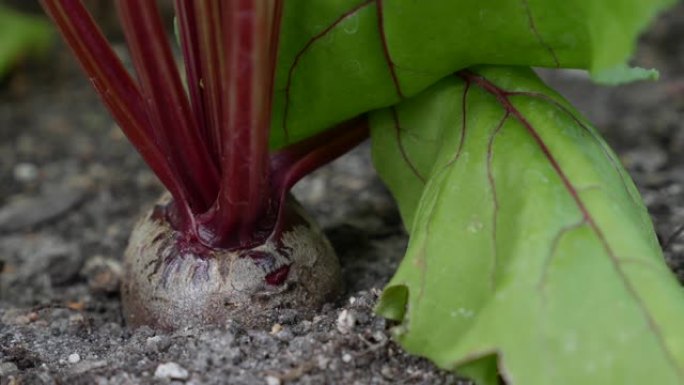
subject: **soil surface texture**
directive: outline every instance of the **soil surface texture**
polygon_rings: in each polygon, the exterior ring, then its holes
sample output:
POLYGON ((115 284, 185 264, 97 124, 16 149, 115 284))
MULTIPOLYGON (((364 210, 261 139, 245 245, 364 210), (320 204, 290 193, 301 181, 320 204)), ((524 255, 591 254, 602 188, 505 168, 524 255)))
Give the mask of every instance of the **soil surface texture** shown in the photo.
MULTIPOLYGON (((347 292, 336 302, 328 304, 311 320, 290 309, 263 314, 272 328, 253 331, 234 322, 219 328, 190 329, 164 334, 145 327, 130 331, 123 322, 119 292, 122 253, 135 220, 161 195, 162 188, 99 103, 97 97, 64 46, 58 43, 46 58, 25 64, 0 83, 0 384, 24 384, 441 384, 468 383, 420 358, 406 354, 391 338, 391 324, 373 314, 373 307, 384 284, 389 280, 400 261, 408 241, 394 203, 373 170, 367 143, 303 180, 293 189, 296 196, 320 223, 340 256, 347 292)), ((618 153, 638 185, 653 218, 668 262, 681 281, 684 277, 684 215, 684 38, 684 4, 661 17, 641 40, 634 64, 660 69, 661 80, 611 88, 594 86, 583 72, 541 70, 542 76, 589 116, 618 153)))

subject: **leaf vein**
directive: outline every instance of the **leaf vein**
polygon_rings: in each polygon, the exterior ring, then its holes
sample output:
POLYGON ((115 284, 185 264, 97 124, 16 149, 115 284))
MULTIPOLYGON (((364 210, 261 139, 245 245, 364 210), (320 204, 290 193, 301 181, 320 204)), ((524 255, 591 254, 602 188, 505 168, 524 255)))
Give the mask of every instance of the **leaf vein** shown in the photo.
POLYGON ((529 5, 528 0, 521 0, 527 16, 529 27, 532 32, 535 36, 539 43, 544 49, 548 51, 553 61, 556 68, 560 68, 561 66, 558 58, 555 52, 551 46, 543 39, 537 27, 534 19, 532 13, 531 9, 529 5))
POLYGON ((513 96, 520 96, 527 97, 544 101, 554 106, 569 117, 584 130, 590 134, 617 172, 622 182, 622 186, 627 194, 636 204, 640 201, 629 191, 627 178, 615 158, 606 147, 605 143, 597 136, 595 132, 591 129, 583 122, 571 111, 565 106, 556 100, 544 94, 538 92, 520 91, 515 91, 513 92, 508 92, 508 95, 513 96))
MULTIPOLYGON (((461 125, 460 142, 454 155, 444 167, 439 170, 438 175, 446 171, 460 158, 466 137, 467 119, 467 101, 470 88, 470 84, 466 82, 463 92, 461 104, 462 116, 461 125)), ((416 301, 416 304, 420 302, 423 296, 425 290, 427 266, 427 256, 425 243, 423 240, 423 243, 416 259, 416 265, 421 269, 420 280, 420 287, 416 301)), ((425 227, 425 233, 427 237, 430 234, 432 221, 434 218, 437 196, 433 200, 428 212, 425 227)), ((436 194, 440 195, 443 190, 439 190, 436 194)), ((435 175, 430 177, 433 179, 437 176, 435 175)))
POLYGON ((392 78, 393 84, 398 96, 403 100, 404 96, 396 71, 395 65, 391 57, 385 30, 384 25, 383 6, 382 0, 376 0, 377 14, 378 22, 378 26, 383 52, 384 57, 386 62, 388 66, 388 69, 392 78))
POLYGON ((491 233, 493 250, 492 265, 490 275, 490 286, 492 291, 495 289, 496 283, 498 264, 497 234, 499 210, 499 203, 495 181, 492 168, 493 154, 493 149, 494 141, 496 137, 502 129, 505 123, 510 116, 510 112, 505 111, 504 115, 497 125, 495 129, 490 136, 487 146, 487 159, 486 163, 487 171, 487 178, 491 190, 493 203, 492 224, 492 229, 491 233))
POLYGON ((403 143, 402 138, 402 129, 399 120, 397 111, 395 107, 391 107, 390 109, 392 116, 394 125, 396 142, 402 158, 408 166, 411 171, 420 181, 423 185, 426 184, 426 179, 420 172, 409 156, 403 143))
POLYGON ((282 120, 282 127, 284 134, 286 143, 289 142, 289 133, 287 123, 291 101, 291 92, 293 75, 295 70, 303 56, 312 46, 316 42, 326 35, 344 20, 352 16, 372 3, 375 0, 366 0, 342 14, 332 23, 324 29, 310 38, 295 56, 291 66, 288 70, 288 73, 285 88, 284 108, 282 120))

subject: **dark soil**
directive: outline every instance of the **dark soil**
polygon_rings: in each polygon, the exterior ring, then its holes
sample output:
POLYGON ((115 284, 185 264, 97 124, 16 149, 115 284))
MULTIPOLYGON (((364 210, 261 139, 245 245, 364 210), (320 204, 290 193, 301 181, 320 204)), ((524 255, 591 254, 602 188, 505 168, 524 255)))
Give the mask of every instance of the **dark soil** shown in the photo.
MULTIPOLYGON (((436 384, 457 382, 457 377, 439 370, 424 360, 407 355, 391 340, 390 325, 371 313, 377 296, 399 263, 407 240, 393 201, 373 172, 367 144, 305 179, 295 189, 295 194, 324 227, 341 259, 348 291, 338 302, 327 305, 314 319, 304 319, 294 311, 276 311, 266 315, 272 330, 250 330, 233 323, 220 328, 187 330, 162 335, 144 327, 134 331, 125 328, 121 313, 118 284, 121 278, 120 258, 135 219, 161 194, 161 187, 108 116, 61 44, 47 59, 25 65, 0 85, 0 384, 135 384, 139 383, 242 384, 436 384)), ((636 61, 639 65, 661 69, 661 82, 637 84, 609 89, 592 85, 583 73, 569 71, 543 72, 543 76, 580 107, 606 135, 639 185, 666 250, 667 261, 680 278, 684 278, 684 238, 675 234, 684 221, 684 42, 684 5, 661 18, 643 39, 636 61)))

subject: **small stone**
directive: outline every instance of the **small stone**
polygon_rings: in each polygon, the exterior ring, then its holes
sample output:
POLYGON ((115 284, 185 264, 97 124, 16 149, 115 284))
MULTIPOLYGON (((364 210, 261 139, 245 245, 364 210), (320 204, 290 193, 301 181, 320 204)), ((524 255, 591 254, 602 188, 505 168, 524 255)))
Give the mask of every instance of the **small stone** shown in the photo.
POLYGON ((321 355, 320 354, 317 358, 317 364, 320 370, 326 370, 328 367, 329 362, 330 364, 330 360, 328 357, 321 355))
POLYGON ((387 337, 385 333, 381 331, 375 331, 372 335, 372 337, 376 343, 384 343, 387 339, 387 337))
POLYGON ((0 377, 4 377, 16 372, 19 370, 16 364, 12 362, 2 362, 4 363, 0 363, 0 377))
POLYGON ((381 372, 381 375, 387 379, 392 380, 393 380, 395 376, 391 368, 387 365, 383 365, 380 372, 381 372))
POLYGON ((350 363, 352 361, 352 357, 351 354, 347 353, 344 353, 342 357, 342 361, 346 363, 350 363))
POLYGON ((92 370, 99 369, 104 367, 108 364, 106 360, 92 361, 88 360, 84 360, 76 364, 75 364, 72 370, 74 374, 82 374, 88 372, 92 370))
POLYGON ((286 342, 291 340, 295 337, 291 329, 289 328, 284 328, 281 330, 276 334, 275 333, 276 338, 277 338, 282 341, 286 341, 286 342))
POLYGON ((34 181, 39 175, 38 168, 34 164, 30 163, 19 163, 14 167, 13 172, 14 179, 20 182, 24 182, 25 183, 34 181))
POLYGON ((277 323, 276 323, 272 326, 271 330, 271 334, 274 335, 278 334, 283 328, 281 324, 277 323))
POLYGON ((171 339, 163 336, 157 335, 152 337, 147 338, 146 343, 146 347, 149 352, 162 352, 167 351, 171 344, 171 339))
POLYGON ((311 330, 312 326, 312 322, 308 320, 303 320, 299 326, 301 330, 301 333, 307 333, 311 330))
POLYGON ((28 315, 22 314, 15 316, 9 323, 15 325, 26 325, 32 322, 28 315))
POLYGON ((339 313, 337 320, 337 328, 341 333, 346 334, 350 332, 354 327, 356 323, 356 313, 350 310, 344 309, 339 313))
POLYGON ((76 364, 76 363, 80 362, 81 359, 79 354, 75 353, 68 355, 68 362, 72 364, 76 364))
POLYGON ((93 292, 97 292, 111 294, 118 292, 120 287, 121 278, 123 274, 121 263, 113 259, 97 255, 87 261, 80 274, 88 279, 88 286, 93 292))
POLYGON ((70 315, 68 319, 71 324, 76 325, 82 324, 86 322, 85 319, 85 318, 82 313, 77 313, 70 315))
POLYGON ((281 385, 281 383, 282 383, 280 379, 274 376, 267 376, 265 377, 266 383, 268 385, 281 385))
POLYGON ((189 372, 178 364, 173 362, 169 362, 164 364, 160 364, 156 369, 154 375, 155 377, 160 378, 170 379, 177 380, 186 380, 189 376, 189 372))

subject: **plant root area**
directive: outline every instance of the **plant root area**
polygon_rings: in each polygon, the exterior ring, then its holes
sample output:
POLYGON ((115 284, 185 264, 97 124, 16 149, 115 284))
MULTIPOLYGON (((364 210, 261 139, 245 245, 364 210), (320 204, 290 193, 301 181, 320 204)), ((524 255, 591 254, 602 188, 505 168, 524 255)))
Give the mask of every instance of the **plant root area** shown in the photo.
MULTIPOLYGON (((45 58, 21 65, 11 76, 0 81, 0 385, 11 384, 408 384, 469 384, 455 375, 438 369, 426 360, 406 354, 391 338, 391 324, 372 314, 378 295, 399 264, 408 240, 393 201, 373 171, 367 143, 303 180, 293 189, 296 196, 321 224, 341 259, 346 287, 345 294, 336 302, 327 304, 313 320, 302 317, 295 309, 279 309, 263 315, 271 328, 255 331, 234 323, 212 328, 199 328, 163 333, 145 327, 130 331, 122 320, 119 286, 122 276, 120 259, 135 221, 162 193, 161 186, 108 116, 64 46, 58 44, 45 58)), ((635 180, 653 217, 669 266, 684 281, 684 39, 684 4, 659 19, 641 40, 635 64, 660 69, 661 80, 605 89, 592 84, 583 72, 540 70, 541 75, 583 111, 608 138, 635 180)))

